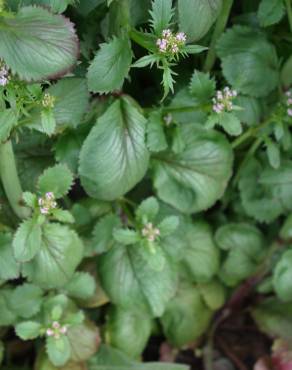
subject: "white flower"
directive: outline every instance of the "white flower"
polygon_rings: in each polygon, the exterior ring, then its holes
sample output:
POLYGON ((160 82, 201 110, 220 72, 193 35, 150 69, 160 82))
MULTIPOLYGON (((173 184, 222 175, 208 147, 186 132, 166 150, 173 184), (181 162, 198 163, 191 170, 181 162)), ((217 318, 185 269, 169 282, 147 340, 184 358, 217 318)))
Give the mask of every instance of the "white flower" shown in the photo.
POLYGON ((51 210, 57 207, 57 204, 55 200, 54 194, 51 192, 47 192, 44 197, 38 199, 38 203, 40 207, 40 212, 45 215, 50 213, 51 210))
POLYGON ((170 29, 166 29, 162 31, 162 37, 158 39, 157 38, 156 44, 158 47, 160 52, 165 53, 173 54, 177 54, 180 50, 181 47, 185 44, 186 40, 186 36, 184 32, 178 32, 178 33, 174 35, 171 31, 170 29))
POLYGON ((291 108, 287 110, 288 116, 292 117, 292 109, 291 108))
POLYGON ((7 67, 4 62, 0 60, 0 86, 6 86, 9 81, 9 72, 7 67))
POLYGON ((153 242, 154 242, 156 238, 160 235, 160 231, 159 229, 154 227, 152 223, 147 223, 142 230, 142 236, 144 236, 148 241, 153 242))
POLYGON ((180 32, 176 34, 176 39, 177 41, 185 43, 186 41, 186 34, 184 32, 180 32))
POLYGON ((52 327, 47 328, 46 333, 47 336, 50 337, 55 337, 53 338, 58 339, 62 336, 60 335, 66 335, 68 330, 67 329, 67 325, 61 325, 58 321, 54 321, 51 326, 52 327))
POLYGON ((228 87, 226 87, 222 90, 218 90, 216 93, 216 97, 212 99, 213 103, 213 111, 218 114, 219 114, 225 111, 229 112, 233 110, 233 105, 232 100, 237 96, 237 92, 236 90, 232 90, 228 87))
POLYGON ((48 93, 45 93, 42 100, 42 106, 45 108, 53 108, 55 103, 56 98, 48 93))

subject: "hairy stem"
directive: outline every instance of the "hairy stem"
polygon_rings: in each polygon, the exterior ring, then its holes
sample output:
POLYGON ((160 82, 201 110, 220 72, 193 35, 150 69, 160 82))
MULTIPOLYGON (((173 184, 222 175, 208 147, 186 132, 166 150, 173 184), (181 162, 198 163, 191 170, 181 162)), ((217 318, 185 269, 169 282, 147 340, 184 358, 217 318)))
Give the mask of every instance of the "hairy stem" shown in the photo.
POLYGON ((19 218, 27 218, 30 214, 30 210, 22 205, 22 191, 17 171, 13 149, 10 139, 4 143, 0 143, 0 175, 3 186, 7 197, 12 209, 19 218))
POLYGON ((230 13, 233 4, 233 0, 223 0, 223 3, 221 11, 217 20, 212 38, 207 56, 205 62, 203 69, 206 72, 210 71, 213 67, 216 60, 216 53, 215 49, 217 41, 225 29, 230 13))
POLYGON ((286 6, 288 17, 290 27, 291 33, 292 31, 292 9, 291 0, 285 0, 286 4, 286 6))

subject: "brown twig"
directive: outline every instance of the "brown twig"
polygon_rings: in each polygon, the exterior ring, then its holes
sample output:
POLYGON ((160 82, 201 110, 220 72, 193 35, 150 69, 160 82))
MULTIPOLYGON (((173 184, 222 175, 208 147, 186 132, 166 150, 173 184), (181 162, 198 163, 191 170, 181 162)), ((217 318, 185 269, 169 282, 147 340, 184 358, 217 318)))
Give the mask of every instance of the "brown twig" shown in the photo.
POLYGON ((231 349, 228 345, 222 338, 218 337, 217 340, 218 345, 224 353, 234 364, 239 370, 249 370, 231 349))

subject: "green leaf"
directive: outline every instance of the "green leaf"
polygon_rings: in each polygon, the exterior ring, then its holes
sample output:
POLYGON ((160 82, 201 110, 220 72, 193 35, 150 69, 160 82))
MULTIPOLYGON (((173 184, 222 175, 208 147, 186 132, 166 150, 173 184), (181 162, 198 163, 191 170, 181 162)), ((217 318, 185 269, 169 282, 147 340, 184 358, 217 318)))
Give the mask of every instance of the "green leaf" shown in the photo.
POLYGON ((290 214, 286 219, 280 230, 280 237, 285 240, 287 240, 292 239, 292 214, 290 214))
POLYGON ((73 183, 73 176, 71 172, 66 165, 62 164, 58 164, 45 170, 39 178, 38 183, 38 188, 41 194, 44 194, 48 192, 52 192, 57 199, 62 197, 67 194, 71 187, 73 183))
POLYGON ((122 352, 109 346, 102 344, 98 352, 94 357, 90 359, 89 364, 89 370, 187 370, 190 368, 187 366, 178 364, 157 362, 158 363, 150 362, 144 363, 140 363, 129 358, 122 352))
POLYGON ((10 234, 6 233, 0 233, 0 279, 3 280, 15 279, 19 277, 20 267, 15 258, 13 254, 12 243, 12 238, 10 234))
POLYGON ((166 259, 162 270, 156 271, 146 264, 144 259, 140 252, 140 248, 115 246, 111 250, 101 257, 98 262, 101 281, 102 285, 112 302, 126 308, 130 308, 134 305, 138 307, 148 307, 154 316, 161 316, 169 299, 174 295, 176 289, 177 277, 175 266, 166 259))
POLYGON ((239 95, 236 99, 235 102, 237 106, 241 107, 243 109, 235 111, 234 113, 242 123, 245 123, 249 125, 255 125, 259 123, 262 116, 262 105, 258 99, 252 97, 239 95))
POLYGON ((96 198, 106 200, 113 200, 121 196, 126 193, 136 185, 144 176, 148 166, 149 155, 144 141, 145 137, 145 127, 146 121, 134 103, 127 97, 123 97, 112 104, 109 108, 98 120, 85 141, 81 151, 79 172, 81 177, 82 184, 89 195, 96 198))
POLYGON ((37 205, 37 196, 34 194, 30 192, 23 192, 22 194, 22 198, 26 205, 31 208, 35 208, 37 205))
POLYGON ((29 219, 22 222, 16 232, 14 236, 13 242, 12 246, 13 246, 14 255, 17 261, 21 262, 25 262, 31 260, 37 253, 41 247, 41 242, 42 234, 40 225, 33 219, 29 219))
POLYGON ((214 280, 204 284, 200 284, 198 287, 201 294, 206 304, 209 308, 213 310, 217 310, 222 307, 225 301, 225 290, 223 285, 217 281, 215 280, 214 280))
POLYGON ((182 52, 185 52, 189 54, 197 54, 202 52, 203 51, 209 50, 207 49, 209 48, 199 45, 186 45, 182 48, 182 52))
POLYGON ((167 149, 167 144, 166 137, 164 131, 164 127, 163 129, 164 122, 161 116, 160 112, 155 111, 150 114, 148 119, 147 128, 147 146, 150 151, 155 152, 163 151, 163 150, 167 149))
POLYGON ((266 137, 265 142, 267 149, 267 153, 269 162, 271 166, 275 169, 279 168, 281 163, 281 159, 279 146, 274 142, 268 138, 267 139, 266 137))
POLYGON ((165 218, 164 218, 162 222, 159 223, 158 228, 160 230, 160 234, 162 237, 167 236, 173 233, 177 228, 179 224, 179 218, 176 216, 169 216, 165 218))
POLYGON ((89 90, 93 92, 106 93, 119 89, 122 87, 124 80, 127 76, 129 71, 132 59, 132 53, 129 39, 125 38, 118 38, 114 37, 109 43, 104 43, 100 45, 100 49, 97 53, 88 70, 88 76, 87 74, 89 90))
POLYGON ((159 210, 159 204, 156 198, 154 197, 149 197, 142 201, 141 203, 136 210, 136 216, 139 221, 143 223, 146 223, 150 221, 153 221, 157 215, 159 210))
POLYGON ((170 0, 153 0, 152 5, 152 9, 150 10, 151 20, 150 18, 150 23, 152 27, 155 34, 160 36, 161 35, 163 30, 169 28, 174 12, 173 8, 172 7, 172 1, 170 0))
POLYGON ((0 55, 11 69, 13 72, 18 74, 20 78, 29 81, 34 80, 47 79, 62 75, 72 68, 76 62, 78 53, 78 40, 72 23, 65 17, 58 15, 54 15, 44 8, 31 6, 21 8, 17 14, 13 17, 3 18, 0 33, 0 55))
POLYGON ((43 227, 41 248, 32 261, 23 265, 23 274, 31 281, 42 287, 47 288, 47 289, 61 287, 69 281, 73 274, 77 266, 80 262, 83 256, 83 245, 77 234, 66 226, 60 225, 61 224, 47 223, 43 227))
POLYGON ((26 319, 31 317, 37 314, 40 310, 41 304, 42 304, 43 294, 42 290, 37 286, 30 284, 25 283, 25 284, 17 286, 12 293, 11 297, 11 301, 10 305, 12 309, 18 316, 26 319))
POLYGON ((41 5, 45 7, 50 7, 52 11, 53 12, 57 13, 61 13, 65 11, 68 5, 74 2, 74 0, 20 0, 22 1, 16 0, 9 0, 8 3, 9 8, 10 8, 15 11, 21 6, 34 5, 41 5))
POLYGON ((212 113, 208 118, 206 125, 208 128, 212 128, 217 124, 223 128, 225 132, 232 136, 237 136, 241 134, 242 132, 242 127, 240 121, 237 116, 233 113, 229 112, 223 112, 218 114, 216 113, 212 113))
POLYGON ((149 65, 152 67, 154 63, 158 62, 159 61, 159 57, 157 55, 151 54, 149 55, 145 55, 147 56, 142 57, 135 62, 132 66, 132 67, 137 68, 143 68, 149 65))
POLYGON ((292 56, 290 56, 286 61, 283 66, 281 72, 281 80, 283 85, 288 88, 291 84, 292 86, 292 56))
POLYGON ((206 282, 211 280, 217 272, 219 268, 219 253, 218 249, 213 241, 211 230, 207 224, 203 222, 198 221, 194 223, 185 223, 184 236, 186 242, 186 246, 184 249, 182 260, 182 264, 187 271, 190 280, 196 282, 206 282))
POLYGON ((113 232, 114 229, 121 226, 121 222, 118 216, 113 214, 109 214, 99 220, 95 226, 93 232, 93 238, 92 243, 93 247, 93 251, 97 253, 102 253, 110 249, 114 243, 113 232))
POLYGON ((257 228, 252 225, 241 223, 230 223, 219 228, 216 233, 215 236, 216 241, 220 248, 228 251, 228 252, 220 272, 220 276, 226 285, 230 286, 234 286, 254 273, 265 253, 263 240, 263 236, 257 228))
POLYGON ((79 299, 86 300, 90 298, 94 295, 96 287, 96 284, 94 278, 89 273, 81 272, 76 272, 70 280, 69 283, 66 284, 64 288, 68 295, 75 298, 79 299))
POLYGON ((55 131, 56 127, 56 121, 55 119, 53 110, 49 109, 50 110, 42 110, 41 113, 41 124, 42 132, 43 132, 49 136, 53 135, 55 131))
POLYGON ((108 314, 106 326, 106 333, 107 343, 120 350, 131 358, 138 358, 144 349, 150 336, 152 327, 152 321, 146 313, 140 310, 130 309, 125 309, 115 306, 110 309, 108 314))
POLYGON ((25 321, 27 322, 23 322, 16 325, 15 330, 17 335, 23 340, 31 340, 37 338, 40 334, 41 328, 41 324, 37 322, 31 321, 25 321))
POLYGON ((181 285, 178 290, 175 297, 171 299, 167 306, 164 314, 161 319, 163 330, 169 342, 177 347, 181 347, 193 342, 201 336, 207 329, 211 320, 212 312, 204 303, 197 288, 191 285, 181 285))
POLYGON ((231 170, 233 158, 231 147, 224 137, 220 134, 212 131, 206 131, 198 127, 191 125, 184 125, 182 128, 182 136, 185 143, 185 148, 181 153, 177 154, 168 153, 162 154, 156 157, 154 163, 154 184, 159 198, 184 213, 192 213, 201 211, 211 207, 222 196, 224 192, 231 174, 231 170))
POLYGON ((273 274, 273 285, 276 293, 279 298, 283 301, 292 301, 292 291, 291 293, 292 285, 291 281, 292 277, 292 249, 285 251, 282 255, 280 260, 276 264, 273 274))
POLYGON ((272 44, 268 42, 264 34, 246 26, 235 26, 228 30, 222 35, 217 44, 217 52, 222 61, 223 73, 228 82, 239 92, 256 97, 263 97, 267 95, 278 86, 279 80, 278 60, 275 48, 272 44))
POLYGON ((190 42, 195 41, 200 39, 207 33, 219 14, 222 4, 222 0, 203 1, 199 0, 178 0, 178 17, 180 30, 185 32, 187 36, 187 41, 190 42))
POLYGON ((91 357, 97 352, 100 342, 99 330, 92 322, 86 321, 83 324, 70 327, 68 331, 68 337, 70 344, 71 348, 73 349, 71 355, 71 360, 79 363, 87 360, 91 357))
POLYGON ((291 186, 292 172, 292 162, 286 160, 281 161, 281 166, 277 169, 271 168, 269 164, 262 165, 260 161, 253 159, 246 166, 242 172, 239 182, 240 196, 245 212, 250 216, 261 222, 271 222, 276 219, 279 215, 292 211, 292 190, 291 186))
POLYGON ((134 230, 128 229, 115 229, 113 233, 113 236, 116 241, 122 244, 126 245, 133 244, 137 243, 140 239, 140 237, 138 233, 134 230))
POLYGON ((67 337, 67 336, 62 335, 59 339, 55 339, 54 337, 48 337, 46 340, 46 348, 48 356, 53 365, 58 366, 62 366, 69 360, 71 353, 71 349, 69 341, 67 337))
POLYGON ((12 310, 9 304, 11 300, 11 295, 12 291, 7 289, 2 288, 0 291, 0 313, 1 311, 0 320, 0 327, 2 326, 6 326, 13 325, 17 321, 17 317, 15 313, 12 310))
POLYGON ((283 0, 261 0, 258 11, 258 18, 261 26, 264 27, 270 26, 279 22, 280 22, 283 17, 285 13, 285 9, 284 5, 283 0))
POLYGON ((12 130, 17 124, 17 117, 15 113, 12 109, 6 109, 1 112, 0 113, 0 142, 2 142, 6 141, 9 137, 12 130))
POLYGON ((216 86, 215 82, 213 78, 210 78, 210 74, 202 72, 195 70, 193 74, 190 82, 189 89, 190 93, 196 98, 199 103, 202 103, 207 102, 214 96, 215 92, 216 86))
POLYGON ((52 211, 52 215, 54 218, 56 220, 63 223, 74 223, 75 221, 73 216, 69 211, 60 209, 53 209, 52 211))

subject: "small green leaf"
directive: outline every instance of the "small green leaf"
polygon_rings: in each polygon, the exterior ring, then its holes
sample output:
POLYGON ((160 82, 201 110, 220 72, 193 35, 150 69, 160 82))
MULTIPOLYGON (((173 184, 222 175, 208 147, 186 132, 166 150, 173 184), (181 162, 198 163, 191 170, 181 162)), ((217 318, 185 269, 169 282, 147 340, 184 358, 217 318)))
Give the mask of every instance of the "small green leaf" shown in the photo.
POLYGON ((209 101, 214 95, 216 86, 215 82, 213 78, 210 78, 210 74, 202 72, 195 70, 192 76, 189 87, 190 92, 200 103, 209 101))
POLYGON ((25 262, 31 260, 37 253, 41 247, 41 242, 42 234, 40 225, 38 225, 35 220, 29 219, 22 222, 16 232, 13 240, 13 244, 12 244, 15 257, 17 261, 21 262, 25 262))
POLYGON ((105 200, 113 200, 118 198, 126 193, 136 185, 144 176, 148 167, 149 154, 145 144, 145 137, 146 121, 141 113, 137 104, 128 97, 122 97, 113 103, 103 115, 98 119, 97 123, 92 129, 84 143, 80 155, 80 160, 79 173, 81 177, 81 182, 87 193, 94 198, 105 200))
POLYGON ((60 198, 67 194, 71 187, 73 183, 73 176, 71 172, 66 165, 62 164, 58 164, 53 167, 47 168, 39 178, 38 183, 38 188, 42 195, 48 192, 52 192, 56 198, 60 198))
POLYGON ((12 243, 12 238, 10 234, 6 233, 0 233, 0 279, 3 280, 15 279, 18 278, 20 270, 20 266, 18 262, 16 260, 13 254, 12 243))
POLYGON ((150 114, 148 119, 147 128, 147 146, 150 151, 155 152, 163 151, 163 150, 167 149, 167 143, 163 125, 164 125, 164 122, 161 116, 160 112, 155 111, 150 114))
POLYGON ((139 221, 144 221, 144 223, 148 222, 149 221, 153 221, 157 214, 158 214, 159 208, 159 204, 156 198, 154 197, 149 197, 141 202, 136 211, 136 216, 139 221))
POLYGON ((160 230, 160 234, 162 237, 167 236, 173 233, 177 228, 179 224, 179 218, 175 216, 171 216, 164 218, 162 222, 159 223, 158 228, 160 230))
POLYGON ((159 57, 157 55, 151 54, 149 55, 145 55, 147 56, 142 57, 135 62, 132 66, 134 68, 143 68, 149 65, 152 67, 154 63, 158 62, 159 61, 159 57))
POLYGON ((201 294, 207 306, 211 309, 215 311, 222 307, 225 301, 225 289, 223 285, 217 281, 213 280, 208 283, 202 284, 200 284, 198 288, 199 288, 201 294))
POLYGON ((258 11, 258 18, 261 26, 264 27, 270 26, 279 22, 280 22, 283 17, 285 13, 285 9, 284 5, 283 0, 261 0, 258 11))
POLYGON ((292 301, 292 291, 291 293, 292 285, 292 249, 285 251, 282 255, 280 260, 276 264, 273 275, 273 285, 276 293, 279 298, 283 301, 292 301))
POLYGON ((274 142, 268 138, 266 138, 265 141, 266 146, 267 150, 268 159, 271 166, 276 169, 280 167, 281 162, 280 151, 279 146, 274 142))
POLYGON ((11 296, 12 290, 6 289, 1 288, 0 293, 0 313, 1 311, 0 320, 0 326, 7 326, 15 324, 17 320, 17 318, 16 314, 12 311, 10 306, 9 304, 11 300, 11 296))
POLYGON ((208 48, 200 45, 186 45, 186 46, 182 48, 182 52, 185 52, 189 54, 197 54, 202 52, 208 50, 208 48))
POLYGON ((35 208, 37 205, 37 196, 34 194, 30 192, 23 192, 22 194, 22 198, 25 203, 25 204, 31 208, 35 208))
POLYGON ((31 340, 37 338, 40 334, 41 328, 41 324, 37 322, 31 321, 25 321, 27 322, 23 322, 16 325, 15 330, 17 335, 23 340, 31 340))
POLYGON ((113 232, 114 229, 121 226, 121 222, 118 216, 112 214, 108 214, 99 220, 95 226, 93 232, 93 239, 92 241, 93 251, 97 253, 101 253, 106 251, 110 249, 114 243, 113 232))
POLYGON ((70 296, 75 298, 84 300, 88 299, 92 297, 94 293, 96 288, 96 284, 94 278, 89 273, 81 272, 76 272, 70 280, 65 286, 64 289, 67 293, 70 296))
POLYGON ((74 223, 75 221, 73 216, 69 211, 60 209, 53 209, 52 212, 52 216, 58 221, 64 223, 74 223))
POLYGON ((12 71, 18 74, 20 78, 28 81, 35 80, 47 79, 65 74, 76 63, 78 52, 78 40, 72 23, 65 17, 58 15, 54 15, 44 8, 29 6, 27 7, 22 7, 15 16, 3 18, 2 21, 3 25, 0 31, 0 54, 12 71))
POLYGON ((6 109, 1 112, 0 113, 0 142, 2 142, 6 141, 9 137, 12 130, 17 124, 17 117, 15 113, 12 109, 6 109))
POLYGON ((49 110, 42 110, 41 113, 41 122, 42 132, 43 132, 49 136, 53 135, 55 131, 56 127, 56 120, 54 116, 54 113, 52 109, 47 109, 49 110))
POLYGON ((31 317, 37 314, 40 310, 42 302, 43 294, 42 290, 36 285, 30 284, 25 283, 25 284, 17 286, 12 293, 11 298, 11 302, 10 304, 12 309, 18 316, 26 319, 31 317))
POLYGON ((106 93, 119 89, 122 87, 124 80, 127 76, 129 71, 132 59, 132 53, 129 39, 125 38, 118 38, 114 37, 109 43, 100 44, 100 49, 97 53, 88 70, 88 76, 87 74, 89 90, 93 92, 106 93))
POLYGON ((46 340, 46 348, 48 356, 51 362, 56 366, 63 366, 69 360, 71 353, 71 349, 69 341, 67 337, 67 336, 62 335, 59 339, 55 339, 54 337, 48 337, 46 340))
POLYGON ((115 229, 113 233, 114 239, 118 242, 125 245, 133 244, 137 243, 140 239, 140 237, 138 233, 136 231, 128 229, 115 229))
POLYGON ((206 123, 207 127, 213 128, 213 127, 216 123, 223 128, 225 132, 232 136, 237 136, 241 134, 242 132, 242 127, 240 121, 236 115, 234 113, 230 112, 223 112, 218 114, 216 113, 211 114, 208 119, 206 123))
POLYGON ((106 338, 108 338, 108 344, 122 351, 130 357, 133 358, 138 358, 144 349, 150 336, 152 327, 152 319, 143 311, 133 309, 125 309, 115 306, 110 309, 107 319, 106 328, 106 338))
POLYGON ((286 240, 292 239, 292 214, 290 214, 286 219, 280 230, 280 237, 286 240))
POLYGON ((172 1, 170 0, 153 0, 152 5, 152 10, 150 10, 151 19, 150 22, 155 34, 159 36, 161 35, 163 30, 169 28, 172 18, 174 14, 174 10, 172 7, 172 1))

